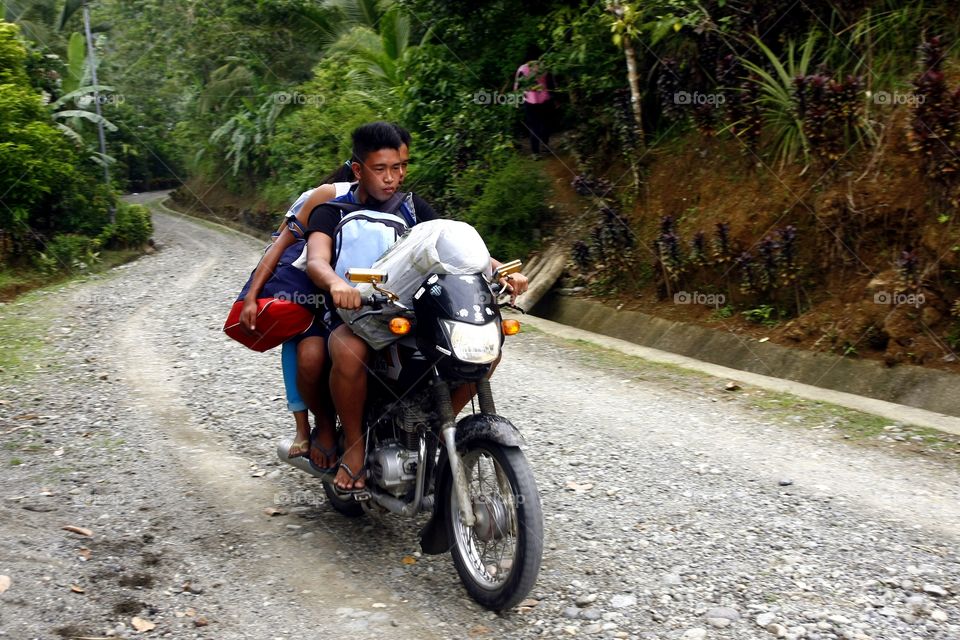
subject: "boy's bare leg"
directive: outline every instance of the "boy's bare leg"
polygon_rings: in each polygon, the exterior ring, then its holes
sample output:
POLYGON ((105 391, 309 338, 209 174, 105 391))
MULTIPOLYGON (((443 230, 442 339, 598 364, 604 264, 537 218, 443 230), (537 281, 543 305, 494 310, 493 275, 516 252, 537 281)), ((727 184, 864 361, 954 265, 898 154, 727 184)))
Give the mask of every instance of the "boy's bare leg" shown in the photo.
MULTIPOLYGON (((317 431, 315 441, 316 446, 312 446, 309 453, 311 461, 320 468, 328 468, 336 464, 336 448, 335 425, 329 394, 326 389, 327 361, 325 340, 318 336, 311 336, 300 341, 298 345, 297 361, 298 365, 297 378, 298 391, 309 409, 314 415, 317 431)), ((309 424, 307 424, 307 436, 309 439, 309 424)))
POLYGON ((341 325, 330 335, 330 353, 332 361, 332 368, 330 376, 330 387, 332 398, 343 427, 345 439, 344 450, 341 463, 349 468, 349 472, 342 466, 338 471, 334 481, 336 487, 343 490, 360 489, 366 487, 362 472, 365 456, 365 447, 362 431, 362 421, 367 389, 367 366, 370 350, 368 345, 345 325, 341 325))

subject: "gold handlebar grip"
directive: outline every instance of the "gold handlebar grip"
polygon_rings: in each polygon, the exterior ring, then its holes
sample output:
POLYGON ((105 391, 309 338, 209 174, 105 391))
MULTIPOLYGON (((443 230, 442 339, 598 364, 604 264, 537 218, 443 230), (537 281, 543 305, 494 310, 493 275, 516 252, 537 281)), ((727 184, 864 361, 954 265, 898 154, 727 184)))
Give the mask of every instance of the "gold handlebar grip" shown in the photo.
POLYGON ((517 259, 501 264, 494 274, 494 281, 514 273, 518 273, 522 268, 522 263, 520 259, 517 259))
POLYGON ((354 283, 383 284, 388 281, 388 276, 387 271, 375 269, 367 269, 351 268, 346 272, 347 280, 354 283))

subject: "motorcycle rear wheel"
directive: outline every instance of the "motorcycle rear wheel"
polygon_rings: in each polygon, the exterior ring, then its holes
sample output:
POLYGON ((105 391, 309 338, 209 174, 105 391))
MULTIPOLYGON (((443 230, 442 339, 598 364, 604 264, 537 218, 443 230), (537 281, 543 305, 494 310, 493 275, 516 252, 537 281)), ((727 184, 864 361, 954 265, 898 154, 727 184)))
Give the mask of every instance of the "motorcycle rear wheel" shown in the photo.
POLYGON ((466 527, 461 520, 456 493, 451 483, 447 483, 447 512, 446 525, 453 563, 469 595, 481 605, 495 611, 509 609, 524 599, 536 581, 542 559, 543 537, 543 522, 541 504, 531 467, 518 447, 507 447, 491 441, 471 442, 461 454, 471 500, 478 522, 472 527, 466 527))
POLYGON ((351 497, 349 498, 343 498, 337 495, 337 494, 329 482, 323 481, 323 486, 325 494, 332 507, 343 516, 351 518, 356 518, 363 515, 364 511, 361 505, 351 497))

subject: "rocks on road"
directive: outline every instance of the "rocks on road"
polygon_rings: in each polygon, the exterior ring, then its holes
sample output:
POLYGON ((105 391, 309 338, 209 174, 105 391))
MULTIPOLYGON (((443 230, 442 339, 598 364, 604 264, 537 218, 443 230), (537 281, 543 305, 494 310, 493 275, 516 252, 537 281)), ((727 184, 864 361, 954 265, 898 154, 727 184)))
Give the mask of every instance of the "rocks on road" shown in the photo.
POLYGON ((960 639, 960 560, 956 553, 957 470, 937 463, 896 457, 765 421, 763 414, 740 404, 710 402, 716 382, 662 367, 625 364, 533 332, 511 338, 494 382, 499 408, 523 431, 542 497, 545 516, 545 554, 540 578, 525 606, 500 616, 483 610, 466 597, 448 557, 417 555, 420 520, 345 520, 331 510, 314 480, 275 461, 276 440, 293 432, 283 397, 278 353, 254 354, 231 342, 219 332, 227 307, 257 258, 261 243, 173 217, 156 216, 162 250, 97 279, 69 285, 0 308, 0 321, 25 320, 43 329, 28 369, 0 373, 0 433, 6 433, 0 453, 0 575, 11 579, 0 597, 0 637, 300 638, 307 627, 350 637, 591 637, 659 639, 960 639), (329 596, 342 588, 346 602, 320 608, 329 596), (90 530, 90 537, 62 530, 67 525, 90 530), (139 632, 133 619, 156 626, 139 632), (925 507, 931 502, 945 505, 939 513, 925 507))

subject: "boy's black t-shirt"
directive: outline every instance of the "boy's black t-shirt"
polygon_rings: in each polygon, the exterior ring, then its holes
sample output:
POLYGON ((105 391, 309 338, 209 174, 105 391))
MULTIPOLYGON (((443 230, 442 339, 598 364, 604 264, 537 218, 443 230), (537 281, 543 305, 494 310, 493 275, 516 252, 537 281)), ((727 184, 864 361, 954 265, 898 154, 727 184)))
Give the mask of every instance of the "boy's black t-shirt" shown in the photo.
MULTIPOLYGON (((333 204, 325 203, 314 208, 310 213, 306 233, 307 238, 312 232, 321 232, 333 238, 337 226, 341 219, 341 210, 333 204)), ((432 207, 417 195, 412 195, 417 223, 437 219, 438 216, 432 207)), ((370 199, 362 205, 371 210, 380 210, 384 202, 370 199)))

